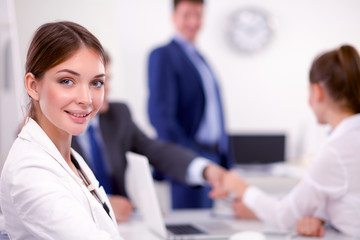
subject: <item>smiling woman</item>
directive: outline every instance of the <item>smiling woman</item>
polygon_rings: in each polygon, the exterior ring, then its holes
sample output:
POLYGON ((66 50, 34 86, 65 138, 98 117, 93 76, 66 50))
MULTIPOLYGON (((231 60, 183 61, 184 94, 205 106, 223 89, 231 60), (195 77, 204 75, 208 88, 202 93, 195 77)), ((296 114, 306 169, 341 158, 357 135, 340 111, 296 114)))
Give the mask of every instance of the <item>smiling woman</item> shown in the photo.
POLYGON ((53 129, 52 133, 65 132, 71 135, 77 135, 83 132, 86 128, 88 122, 97 112, 102 103, 104 92, 103 85, 105 78, 104 69, 104 65, 98 53, 85 47, 82 47, 74 53, 72 57, 50 69, 46 72, 40 80, 36 79, 33 73, 27 73, 25 79, 27 91, 33 100, 34 107, 37 114, 33 118, 42 126, 53 129), (44 119, 42 115, 46 116, 44 119))
POLYGON ((120 239, 114 215, 105 192, 96 179, 80 155, 70 148, 72 135, 78 135, 86 129, 88 123, 98 111, 102 104, 104 95, 105 65, 104 51, 98 39, 82 26, 71 22, 55 22, 42 25, 36 32, 28 50, 26 65, 25 86, 30 99, 28 116, 22 129, 11 149, 4 166, 1 178, 1 204, 5 219, 5 227, 11 239, 120 239))

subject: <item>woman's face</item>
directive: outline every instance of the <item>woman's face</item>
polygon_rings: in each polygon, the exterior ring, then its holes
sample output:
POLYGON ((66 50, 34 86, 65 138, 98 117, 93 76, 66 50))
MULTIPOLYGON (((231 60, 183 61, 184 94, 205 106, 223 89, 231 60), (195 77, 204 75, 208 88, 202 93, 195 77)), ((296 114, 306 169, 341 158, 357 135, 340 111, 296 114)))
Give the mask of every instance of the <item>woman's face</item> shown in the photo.
POLYGON ((42 79, 38 81, 38 101, 41 112, 37 119, 41 127, 46 131, 65 132, 71 135, 77 135, 82 133, 86 128, 88 123, 94 116, 102 105, 104 93, 105 69, 100 55, 96 52, 86 47, 81 47, 75 54, 65 61, 46 71, 42 79))

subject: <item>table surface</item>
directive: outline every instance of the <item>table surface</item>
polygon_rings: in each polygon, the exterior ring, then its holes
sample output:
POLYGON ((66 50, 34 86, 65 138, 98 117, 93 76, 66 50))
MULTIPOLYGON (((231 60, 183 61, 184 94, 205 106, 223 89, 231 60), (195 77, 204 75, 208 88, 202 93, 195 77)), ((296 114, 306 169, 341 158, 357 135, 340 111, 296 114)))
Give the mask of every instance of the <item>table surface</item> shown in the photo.
MULTIPOLYGON (((277 231, 276 229, 272 228, 257 220, 241 220, 228 216, 215 216, 211 210, 177 210, 169 213, 164 217, 166 223, 190 223, 195 224, 204 221, 211 223, 220 221, 228 224, 238 232, 245 231, 256 231, 264 233, 267 240, 294 239, 298 239, 309 240, 314 239, 335 240, 346 240, 351 239, 338 233, 331 229, 326 229, 324 238, 317 238, 303 237, 299 236, 295 233, 288 233, 277 231)), ((137 240, 141 239, 152 240, 160 240, 160 238, 147 229, 140 215, 136 214, 126 223, 119 223, 118 225, 120 233, 125 240, 137 240)), ((226 239, 225 237, 218 240, 226 239)))
MULTIPOLYGON (((235 219, 232 215, 232 210, 228 201, 220 200, 214 202, 214 209, 210 210, 178 210, 172 211, 167 208, 163 209, 164 213, 164 219, 166 223, 190 223, 195 224, 199 222, 223 222, 229 225, 238 232, 245 231, 257 231, 265 234, 267 240, 294 239, 298 239, 309 240, 314 239, 335 240, 345 240, 352 239, 338 233, 332 229, 326 229, 324 238, 305 237, 299 236, 295 233, 287 233, 281 232, 257 220, 245 220, 235 219)), ((276 197, 280 198, 288 193, 299 181, 303 172, 299 173, 297 168, 283 164, 273 166, 276 168, 271 169, 271 174, 267 173, 255 171, 253 172, 248 170, 244 171, 238 168, 234 169, 245 178, 247 182, 260 188, 276 197)), ((129 222, 118 224, 120 233, 126 240, 137 240, 141 239, 152 240, 159 240, 160 238, 147 229, 139 214, 134 214, 131 218, 129 222)))

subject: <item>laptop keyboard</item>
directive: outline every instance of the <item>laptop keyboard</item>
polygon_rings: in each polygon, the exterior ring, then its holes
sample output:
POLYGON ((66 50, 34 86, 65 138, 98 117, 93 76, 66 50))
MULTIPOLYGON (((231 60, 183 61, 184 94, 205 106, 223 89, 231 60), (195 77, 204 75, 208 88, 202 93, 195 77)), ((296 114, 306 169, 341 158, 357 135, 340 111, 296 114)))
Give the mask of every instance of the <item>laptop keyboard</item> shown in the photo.
POLYGON ((167 230, 176 235, 186 235, 199 234, 203 234, 206 233, 193 226, 188 224, 184 224, 178 225, 179 224, 174 225, 170 224, 171 225, 166 225, 167 230))

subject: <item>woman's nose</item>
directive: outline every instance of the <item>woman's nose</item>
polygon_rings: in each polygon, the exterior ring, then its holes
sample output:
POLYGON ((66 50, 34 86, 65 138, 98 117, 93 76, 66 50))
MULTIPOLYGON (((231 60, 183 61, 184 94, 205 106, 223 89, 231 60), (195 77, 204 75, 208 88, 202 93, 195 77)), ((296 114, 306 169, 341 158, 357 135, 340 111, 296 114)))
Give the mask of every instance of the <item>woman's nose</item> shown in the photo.
POLYGON ((92 103, 92 97, 90 89, 88 86, 81 86, 79 89, 77 99, 78 104, 89 105, 92 103))

